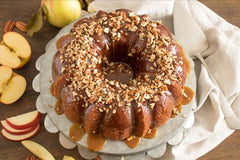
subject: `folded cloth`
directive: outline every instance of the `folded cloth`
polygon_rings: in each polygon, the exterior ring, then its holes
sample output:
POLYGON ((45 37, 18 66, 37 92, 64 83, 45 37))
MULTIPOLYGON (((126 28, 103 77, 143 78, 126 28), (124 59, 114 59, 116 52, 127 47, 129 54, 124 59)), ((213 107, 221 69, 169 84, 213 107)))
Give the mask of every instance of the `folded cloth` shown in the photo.
MULTIPOLYGON (((240 74, 240 54, 238 53, 240 49, 240 29, 230 24, 198 1, 193 0, 185 2, 188 9, 205 34, 209 42, 209 48, 202 53, 211 72, 208 72, 204 66, 197 60, 195 60, 195 67, 197 78, 197 107, 194 111, 195 119, 194 125, 189 129, 185 129, 183 140, 177 145, 169 146, 165 154, 161 159, 180 159, 178 160, 196 159, 205 154, 214 148, 226 138, 234 132, 234 129, 240 129, 240 74), (217 82, 216 84, 211 77, 215 78, 217 82), (220 94, 221 91, 224 95, 220 94)), ((152 19, 155 20, 161 19, 166 26, 173 32, 173 9, 174 1, 118 1, 98 0, 91 3, 96 10, 101 10, 108 11, 123 8, 129 9, 138 14, 149 14, 152 19)))

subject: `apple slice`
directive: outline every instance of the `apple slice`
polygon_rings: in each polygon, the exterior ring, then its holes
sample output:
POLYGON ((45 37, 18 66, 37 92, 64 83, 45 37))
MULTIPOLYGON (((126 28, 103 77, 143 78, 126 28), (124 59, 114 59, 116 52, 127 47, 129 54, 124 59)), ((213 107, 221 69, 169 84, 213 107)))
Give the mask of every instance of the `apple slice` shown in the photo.
POLYGON ((9 104, 13 103, 19 99, 23 94, 25 92, 26 86, 26 82, 25 78, 15 73, 13 73, 13 75, 11 79, 3 90, 0 96, 0 102, 1 102, 5 104, 9 104))
POLYGON ((20 59, 15 53, 11 52, 11 51, 8 47, 4 45, 0 45, 0 62, 3 66, 4 65, 8 66, 12 68, 17 68, 21 65, 21 61, 20 59))
POLYGON ((43 160, 55 160, 55 158, 53 156, 46 148, 39 144, 33 141, 27 140, 25 140, 21 142, 24 146, 25 147, 39 158, 43 160))
POLYGON ((29 58, 31 55, 31 49, 29 44, 25 38, 23 36, 16 32, 8 32, 3 35, 3 39, 4 43, 15 51, 16 55, 22 58, 29 58))
POLYGON ((7 132, 14 135, 21 135, 26 134, 34 130, 39 123, 40 122, 38 122, 32 126, 28 128, 24 129, 17 129, 13 128, 10 126, 9 125, 6 121, 7 120, 2 120, 4 121, 1 121, 2 126, 6 131, 7 132))
POLYGON ((8 66, 12 68, 19 68, 25 65, 29 60, 31 56, 31 48, 28 42, 23 36, 18 33, 14 32, 8 32, 3 35, 3 44, 0 45, 0 64, 8 66))
POLYGON ((1 130, 3 137, 4 137, 9 140, 14 141, 20 141, 31 138, 31 137, 35 136, 38 131, 39 131, 40 125, 39 123, 34 130, 26 134, 20 135, 14 135, 9 133, 4 129, 1 130))
POLYGON ((6 66, 0 66, 0 76, 1 74, 0 79, 0 92, 1 94, 6 85, 9 81, 11 78, 13 73, 11 68, 6 66))
POLYGON ((36 110, 34 111, 23 114, 13 117, 8 118, 6 119, 6 123, 10 126, 15 129, 26 129, 34 125, 34 124, 39 122, 41 115, 41 113, 36 110))
POLYGON ((64 155, 63 160, 76 160, 74 158, 70 156, 64 155))

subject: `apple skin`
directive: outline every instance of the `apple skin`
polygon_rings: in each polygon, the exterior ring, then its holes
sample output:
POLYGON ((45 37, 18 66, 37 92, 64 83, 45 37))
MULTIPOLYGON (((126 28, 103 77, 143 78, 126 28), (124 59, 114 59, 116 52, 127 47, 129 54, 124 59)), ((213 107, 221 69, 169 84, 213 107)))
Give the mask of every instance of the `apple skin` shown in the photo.
POLYGON ((1 122, 3 129, 5 129, 5 131, 13 135, 23 135, 31 132, 36 128, 39 123, 39 121, 36 121, 36 124, 32 124, 34 125, 26 129, 18 130, 20 129, 15 129, 8 125, 9 124, 5 121, 7 120, 4 120, 2 121, 1 122))
POLYGON ((26 64, 28 63, 31 58, 31 54, 29 57, 22 59, 21 60, 21 64, 16 68, 14 69, 18 69, 21 68, 26 64))
POLYGON ((41 117, 41 113, 39 111, 35 119, 34 120, 23 125, 17 125, 10 122, 12 121, 9 121, 7 117, 6 122, 9 126, 10 126, 15 129, 20 129, 18 130, 25 129, 26 129, 34 125, 34 124, 39 122, 41 117))
POLYGON ((47 20, 51 25, 61 28, 64 26, 70 23, 75 20, 81 16, 81 4, 79 0, 42 0, 41 2, 41 6, 45 6, 47 10, 47 16, 46 14, 47 20))
POLYGON ((11 141, 13 141, 17 142, 31 138, 37 134, 40 129, 40 124, 38 124, 35 129, 31 132, 21 135, 14 135, 9 133, 4 129, 1 130, 3 137, 11 141))

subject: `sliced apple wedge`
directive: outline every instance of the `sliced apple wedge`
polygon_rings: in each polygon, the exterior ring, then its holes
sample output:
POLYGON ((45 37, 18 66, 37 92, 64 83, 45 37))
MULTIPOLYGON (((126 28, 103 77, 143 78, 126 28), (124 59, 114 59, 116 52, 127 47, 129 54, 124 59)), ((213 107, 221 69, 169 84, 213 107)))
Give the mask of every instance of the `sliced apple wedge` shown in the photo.
POLYGON ((63 160, 76 160, 74 158, 70 156, 64 155, 63 160))
POLYGON ((13 117, 8 118, 6 119, 6 123, 10 126, 15 129, 26 129, 30 127, 39 122, 41 115, 41 113, 36 110, 34 111, 23 114, 13 117))
POLYGON ((25 65, 29 60, 31 56, 31 50, 30 46, 28 42, 23 36, 18 33, 14 32, 8 32, 3 35, 3 44, 0 45, 0 64, 8 66, 12 68, 19 68, 25 65))
POLYGON ((4 137, 9 140, 14 141, 20 141, 31 138, 31 137, 35 136, 38 131, 40 127, 39 123, 34 130, 28 133, 21 135, 14 135, 9 133, 4 129, 1 130, 3 137, 4 137))
POLYGON ((2 121, 1 122, 3 129, 7 130, 5 131, 7 132, 14 135, 21 135, 29 133, 34 130, 39 123, 38 121, 36 124, 32 124, 34 125, 30 127, 25 129, 16 129, 11 127, 6 121, 7 120, 4 120, 2 121))
POLYGON ((55 160, 55 158, 53 156, 46 148, 39 144, 33 141, 27 140, 21 142, 24 146, 25 147, 39 158, 43 160, 55 160))
POLYGON ((4 87, 0 96, 0 102, 4 103, 5 104, 9 104, 13 103, 19 99, 23 94, 25 92, 26 86, 26 82, 25 78, 15 73, 13 73, 13 75, 11 79, 5 87, 5 89, 4 87))
POLYGON ((14 53, 6 46, 4 45, 0 45, 0 62, 3 66, 4 65, 8 66, 12 68, 17 68, 21 65, 21 61, 19 57, 14 53))
POLYGON ((23 36, 16 32, 8 32, 3 35, 3 39, 4 43, 5 43, 11 48, 15 51, 16 55, 22 58, 29 58, 31 55, 31 49, 29 44, 25 38, 23 36))
POLYGON ((6 66, 0 66, 0 76, 1 74, 0 79, 0 92, 1 94, 3 90, 11 78, 13 73, 11 68, 6 66))

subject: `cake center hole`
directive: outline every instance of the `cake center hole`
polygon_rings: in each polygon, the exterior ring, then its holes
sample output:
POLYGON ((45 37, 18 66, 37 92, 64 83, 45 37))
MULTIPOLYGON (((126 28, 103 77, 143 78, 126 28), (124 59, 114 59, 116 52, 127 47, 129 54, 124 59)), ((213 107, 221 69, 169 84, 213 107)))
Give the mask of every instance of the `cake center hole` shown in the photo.
POLYGON ((127 64, 123 62, 111 62, 110 65, 105 68, 104 67, 105 73, 105 75, 108 80, 115 80, 120 82, 125 83, 127 84, 133 77, 133 71, 131 67, 127 64))

